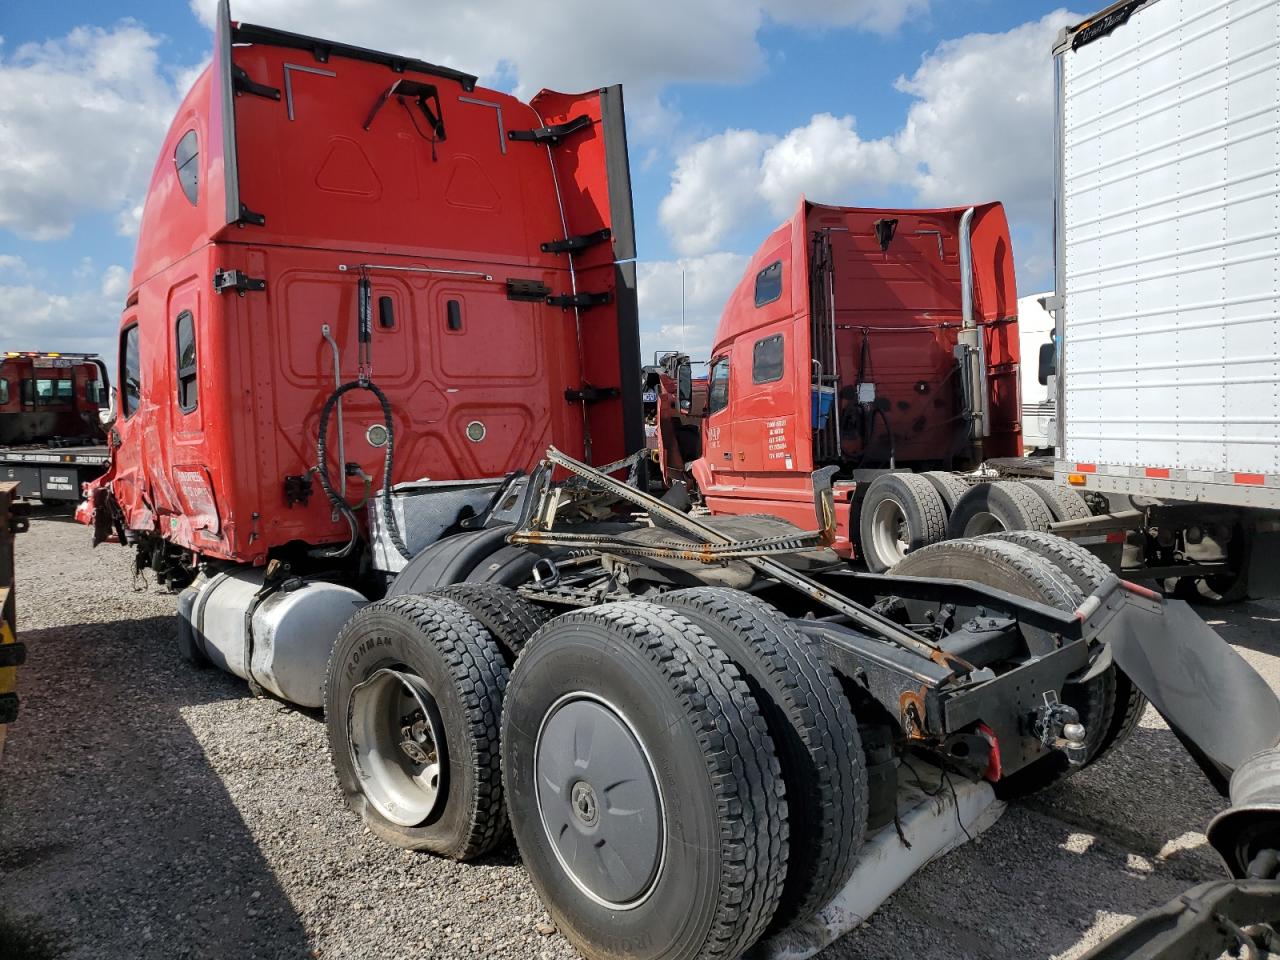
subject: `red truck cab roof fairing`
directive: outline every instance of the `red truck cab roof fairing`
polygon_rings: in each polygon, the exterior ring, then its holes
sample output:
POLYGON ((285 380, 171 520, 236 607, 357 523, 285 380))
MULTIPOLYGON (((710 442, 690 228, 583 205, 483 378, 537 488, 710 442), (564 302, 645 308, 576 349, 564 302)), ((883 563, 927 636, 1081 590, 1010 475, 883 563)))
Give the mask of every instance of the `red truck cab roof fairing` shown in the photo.
MULTIPOLYGON (((372 286, 371 378, 391 399, 395 434, 395 481, 480 479, 532 468, 550 443, 602 465, 642 447, 632 216, 620 87, 576 95, 542 92, 529 103, 475 85, 475 77, 414 60, 230 21, 223 2, 213 60, 181 104, 157 161, 143 214, 131 294, 121 322, 119 438, 111 470, 99 485, 118 500, 129 532, 158 535, 203 555, 260 563, 274 546, 342 542, 348 532, 320 493, 299 500, 315 466, 320 409, 335 387, 335 347, 342 382, 357 378, 357 278, 367 276, 372 286)), ((380 484, 384 452, 367 429, 383 419, 375 398, 360 390, 344 398, 344 446, 353 501, 359 498, 361 472, 380 484)))

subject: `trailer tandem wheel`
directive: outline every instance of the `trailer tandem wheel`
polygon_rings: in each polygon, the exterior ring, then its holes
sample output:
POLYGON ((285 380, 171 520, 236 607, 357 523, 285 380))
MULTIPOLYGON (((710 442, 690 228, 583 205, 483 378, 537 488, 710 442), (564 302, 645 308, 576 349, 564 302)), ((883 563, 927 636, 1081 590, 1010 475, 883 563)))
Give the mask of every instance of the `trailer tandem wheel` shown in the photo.
POLYGON ((507 828, 500 769, 499 720, 509 673, 499 647, 482 624, 461 605, 449 599, 407 596, 373 602, 357 612, 338 634, 329 663, 325 689, 326 723, 332 762, 346 800, 375 835, 396 845, 464 861, 483 854, 506 838, 507 828))
POLYGON ((626 957, 630 960, 731 960, 741 955, 767 928, 781 895, 788 859, 788 810, 781 771, 765 720, 738 670, 707 634, 674 610, 640 600, 573 611, 548 623, 526 644, 513 673, 502 720, 503 768, 513 831, 530 879, 560 930, 589 959, 626 957))
POLYGON ((838 679, 823 659, 819 650, 771 605, 740 591, 713 586, 667 592, 656 602, 674 608, 708 634, 741 671, 765 719, 778 754, 787 789, 790 831, 790 852, 787 879, 771 928, 778 930, 792 922, 811 918, 845 886, 855 867, 865 833, 868 813, 867 765, 856 722, 838 679))
MULTIPOLYGON (((892 571, 896 575, 970 580, 1067 611, 1077 610, 1085 595, 1068 574, 1026 546, 993 538, 953 540, 927 547, 908 556, 892 571)), ((1116 671, 1107 670, 1085 682, 1067 684, 1061 692, 1062 702, 1076 709, 1085 728, 1085 760, 1096 757, 1112 724, 1116 703, 1116 671)), ((1036 793, 1081 769, 1083 765, 1071 765, 1062 752, 1053 752, 995 783, 996 793, 1005 800, 1036 793)))
POLYGON ((880 573, 892 567, 911 551, 943 539, 947 529, 947 512, 941 496, 932 483, 920 476, 903 473, 884 473, 872 481, 862 502, 859 515, 859 546, 862 557, 871 572, 880 573))

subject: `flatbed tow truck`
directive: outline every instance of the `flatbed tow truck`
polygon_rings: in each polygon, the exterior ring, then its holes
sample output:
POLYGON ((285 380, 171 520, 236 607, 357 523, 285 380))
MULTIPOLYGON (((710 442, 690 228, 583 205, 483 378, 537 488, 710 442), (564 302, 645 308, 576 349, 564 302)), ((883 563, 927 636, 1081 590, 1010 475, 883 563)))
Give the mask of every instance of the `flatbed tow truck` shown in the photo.
POLYGON ((12 351, 0 355, 0 480, 16 482, 22 499, 76 504, 81 498, 82 485, 103 473, 110 459, 101 412, 107 407, 110 381, 105 363, 95 354, 58 352, 12 351))
POLYGON ((1211 831, 1242 895, 1188 921, 1193 936, 1259 942, 1280 911, 1280 818, 1267 790, 1280 728, 1280 701, 1238 655, 1183 604, 1120 581, 1082 549, 1036 532, 1014 531, 935 544, 909 553, 889 574, 856 573, 838 555, 840 511, 829 466, 798 477, 812 524, 751 515, 696 517, 646 492, 629 174, 620 87, 518 100, 452 68, 234 21, 222 2, 212 63, 189 92, 162 147, 141 222, 135 279, 121 320, 119 392, 111 464, 77 514, 99 541, 126 543, 178 596, 177 648, 193 666, 215 666, 245 679, 253 693, 324 710, 334 770, 346 802, 373 834, 394 845, 467 861, 514 837, 531 881, 565 937, 590 960, 707 960, 778 948, 790 935, 826 923, 852 885, 868 884, 881 899, 906 877, 857 871, 899 808, 899 765, 924 763, 961 795, 1017 799, 1101 760, 1131 732, 1149 699, 1234 806, 1211 831))

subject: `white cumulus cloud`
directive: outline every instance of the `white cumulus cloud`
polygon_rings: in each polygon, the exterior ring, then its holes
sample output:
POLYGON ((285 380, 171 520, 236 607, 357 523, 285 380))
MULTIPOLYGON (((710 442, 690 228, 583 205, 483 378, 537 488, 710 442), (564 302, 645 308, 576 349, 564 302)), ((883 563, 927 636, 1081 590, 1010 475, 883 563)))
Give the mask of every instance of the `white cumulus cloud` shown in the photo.
POLYGON ((717 252, 708 255, 677 260, 640 262, 638 266, 638 293, 643 361, 649 364, 657 351, 683 350, 696 360, 707 360, 721 312, 729 295, 741 278, 749 257, 735 253, 717 252))
POLYGON ((813 116, 806 126, 794 129, 765 152, 759 171, 758 194, 767 202, 774 215, 784 215, 794 209, 801 192, 817 197, 834 197, 869 187, 879 187, 899 181, 906 171, 904 160, 891 142, 884 140, 865 141, 857 134, 853 116, 838 117, 825 113, 813 116))
POLYGON ((29 239, 44 240, 68 236, 77 218, 92 211, 117 215, 122 231, 136 230, 132 211, 141 201, 161 140, 183 93, 158 56, 161 39, 129 20, 112 28, 78 27, 62 38, 20 45, 6 56, 0 47, 0 214, 0 226, 29 239))
POLYGON ((121 265, 112 265, 101 271, 86 269, 76 270, 79 278, 72 292, 52 292, 41 282, 42 278, 19 257, 0 257, 0 350, 44 350, 99 353, 111 364, 115 351, 116 332, 129 282, 129 272, 121 265))
POLYGON ((757 131, 731 129, 702 141, 680 155, 673 173, 671 190, 659 206, 659 218, 669 234, 673 246, 679 253, 693 255, 713 251, 741 221, 745 213, 759 202, 759 171, 764 154, 777 142, 777 138, 757 131))
POLYGON ((676 251, 701 255, 719 248, 737 230, 767 212, 778 217, 791 211, 802 193, 819 202, 855 205, 892 187, 908 192, 921 205, 956 205, 994 200, 1004 201, 1016 225, 1047 244, 1053 185, 1053 89, 1051 47, 1060 28, 1081 18, 1063 9, 1002 34, 974 34, 938 45, 911 76, 898 78, 896 88, 914 97, 899 129, 888 137, 866 140, 859 135, 854 117, 819 114, 780 137, 756 130, 729 130, 690 145, 677 156, 669 191, 661 205, 661 221, 676 251))
MULTIPOLYGON (((766 21, 808 26, 829 26, 887 32, 928 8, 930 0, 838 0, 834 2, 779 0, 648 0, 642 3, 601 3, 596 0, 489 0, 485 3, 426 4, 419 0, 231 0, 232 18, 417 57, 479 75, 484 83, 510 89, 525 99, 544 87, 572 92, 620 82, 625 84, 633 130, 656 136, 670 134, 670 112, 658 102, 663 90, 673 84, 742 82, 760 73, 767 58, 756 37, 766 21)), ((204 24, 212 27, 218 0, 188 0, 204 24)))

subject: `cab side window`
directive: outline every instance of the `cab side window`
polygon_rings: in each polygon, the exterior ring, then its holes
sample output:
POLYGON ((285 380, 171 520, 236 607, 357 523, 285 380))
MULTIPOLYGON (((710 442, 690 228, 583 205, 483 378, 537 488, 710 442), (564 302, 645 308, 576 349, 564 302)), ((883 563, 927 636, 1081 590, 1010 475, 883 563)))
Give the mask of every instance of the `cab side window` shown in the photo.
POLYGON ((757 273, 755 288, 755 294, 754 301, 757 308, 776 301, 781 297, 782 289, 782 261, 776 261, 757 273))
POLYGON ((120 345, 120 387, 121 413, 127 419, 137 410, 140 399, 140 379, 139 330, 138 325, 134 323, 122 331, 120 345))
POLYGON ((195 410, 198 402, 198 392, 196 366, 196 347, 193 314, 189 311, 182 311, 175 322, 176 368, 177 374, 177 398, 179 407, 183 413, 189 413, 195 410))
POLYGON ((781 380, 784 372, 784 338, 782 333, 758 340, 754 345, 753 350, 752 378, 754 384, 764 384, 781 380))
POLYGON ((9 385, 9 381, 6 379, 0 379, 0 404, 7 404, 10 398, 9 385))
POLYGON ((726 355, 713 361, 710 371, 707 410, 708 414, 713 414, 727 407, 729 400, 729 359, 726 355))
POLYGON ((174 161, 176 174, 186 197, 193 206, 198 204, 199 194, 199 148, 196 130, 189 130, 182 137, 175 148, 174 161))

